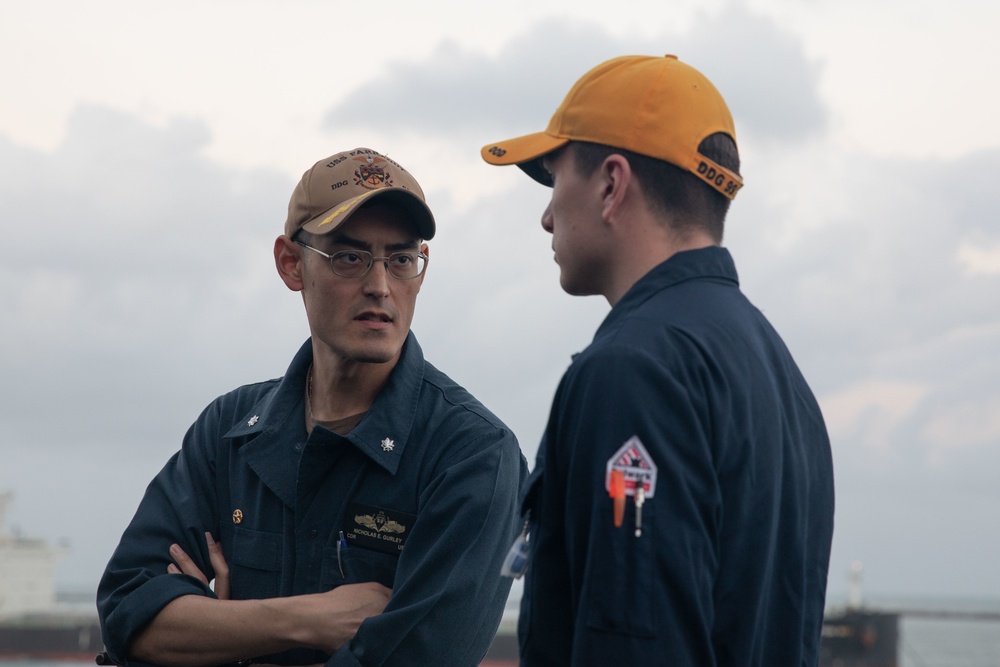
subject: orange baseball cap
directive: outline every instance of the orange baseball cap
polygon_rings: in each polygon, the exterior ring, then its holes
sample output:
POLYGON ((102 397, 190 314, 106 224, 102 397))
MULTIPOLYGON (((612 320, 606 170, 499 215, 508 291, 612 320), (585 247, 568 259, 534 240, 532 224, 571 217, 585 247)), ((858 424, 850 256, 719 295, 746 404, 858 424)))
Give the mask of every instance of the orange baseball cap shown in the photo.
POLYGON ((721 94, 705 76, 673 55, 661 56, 624 56, 609 60, 592 69, 576 82, 552 117, 545 131, 490 144, 482 148, 481 155, 486 162, 496 165, 516 164, 539 183, 551 186, 551 180, 540 164, 541 158, 571 141, 591 142, 624 149, 671 163, 694 174, 728 198, 733 199, 744 183, 739 175, 700 154, 697 146, 709 135, 721 132, 736 140, 732 116, 721 94))
POLYGON ((366 147, 342 152, 319 161, 303 174, 290 199, 284 233, 290 237, 301 228, 312 234, 327 234, 342 224, 362 205, 376 198, 392 200, 405 210, 413 220, 423 240, 429 240, 435 235, 435 220, 424 199, 423 191, 413 176, 391 158, 366 147))

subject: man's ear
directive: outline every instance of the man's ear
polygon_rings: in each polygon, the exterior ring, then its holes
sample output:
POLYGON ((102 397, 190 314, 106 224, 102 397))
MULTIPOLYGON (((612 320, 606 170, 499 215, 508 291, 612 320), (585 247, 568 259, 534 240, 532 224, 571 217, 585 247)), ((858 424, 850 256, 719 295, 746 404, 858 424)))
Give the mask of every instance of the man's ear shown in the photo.
POLYGON ((602 216, 604 220, 610 222, 616 220, 625 203, 629 188, 634 178, 629 162, 623 155, 613 154, 607 157, 601 165, 602 193, 602 216))
POLYGON ((286 235, 281 235, 274 242, 274 255, 276 267, 280 277, 287 287, 293 291, 302 291, 304 284, 302 273, 302 264, 303 260, 301 248, 286 235))

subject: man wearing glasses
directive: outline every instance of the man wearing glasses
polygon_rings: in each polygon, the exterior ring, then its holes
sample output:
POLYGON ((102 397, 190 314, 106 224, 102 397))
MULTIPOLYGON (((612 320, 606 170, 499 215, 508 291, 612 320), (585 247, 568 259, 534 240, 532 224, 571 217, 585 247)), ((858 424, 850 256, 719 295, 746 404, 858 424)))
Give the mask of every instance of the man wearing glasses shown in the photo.
POLYGON ((358 148, 320 161, 306 171, 292 195, 284 231, 273 246, 277 271, 287 287, 302 294, 311 335, 281 379, 241 387, 211 403, 188 432, 181 449, 154 479, 109 564, 99 587, 98 604, 109 659, 123 664, 202 665, 244 662, 345 665, 478 665, 490 645, 509 591, 509 581, 499 577, 504 551, 517 531, 517 495, 527 467, 512 432, 466 391, 424 360, 410 326, 436 226, 418 183, 400 164, 370 149, 358 148))

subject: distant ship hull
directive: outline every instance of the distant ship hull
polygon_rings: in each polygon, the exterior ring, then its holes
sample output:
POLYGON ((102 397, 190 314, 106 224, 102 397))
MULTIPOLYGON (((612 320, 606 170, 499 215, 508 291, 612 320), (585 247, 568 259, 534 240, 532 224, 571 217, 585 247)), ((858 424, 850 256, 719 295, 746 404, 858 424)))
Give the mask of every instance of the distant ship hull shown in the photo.
POLYGON ((848 610, 837 614, 827 614, 824 619, 819 663, 820 667, 898 667, 899 617, 898 613, 856 610, 848 610))
POLYGON ((103 648, 100 626, 96 618, 84 620, 53 619, 49 621, 34 618, 31 622, 0 623, 0 656, 7 658, 23 658, 57 660, 92 660, 103 648))

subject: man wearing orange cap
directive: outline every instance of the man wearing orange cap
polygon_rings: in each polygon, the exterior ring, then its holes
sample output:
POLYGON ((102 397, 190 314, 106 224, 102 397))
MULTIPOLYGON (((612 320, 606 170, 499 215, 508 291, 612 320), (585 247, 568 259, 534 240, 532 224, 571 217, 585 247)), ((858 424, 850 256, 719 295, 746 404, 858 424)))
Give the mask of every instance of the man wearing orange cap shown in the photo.
POLYGON ((517 541, 506 571, 527 572, 519 628, 522 665, 631 665, 797 667, 817 664, 833 523, 834 495, 830 444, 818 404, 778 334, 740 292, 733 259, 721 245, 725 214, 742 185, 732 117, 722 97, 706 77, 674 57, 619 57, 597 66, 574 84, 545 131, 484 146, 482 158, 495 165, 515 164, 553 191, 541 223, 550 234, 563 289, 572 295, 603 295, 613 307, 587 349, 576 355, 559 386, 521 506, 529 527, 517 541))
POLYGON ((511 582, 499 576, 503 554, 518 530, 517 497, 527 467, 512 432, 466 391, 425 361, 410 326, 436 226, 418 182, 398 163, 373 150, 360 148, 323 159, 306 171, 292 195, 283 234, 274 243, 275 266, 286 287, 302 295, 311 336, 301 347, 283 378, 241 387, 213 401, 188 431, 181 449, 154 479, 109 563, 97 593, 107 658, 120 664, 213 665, 243 661, 292 665, 478 665, 488 649, 501 617, 511 582))

